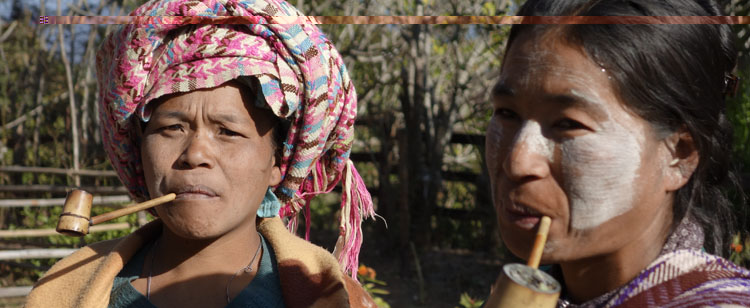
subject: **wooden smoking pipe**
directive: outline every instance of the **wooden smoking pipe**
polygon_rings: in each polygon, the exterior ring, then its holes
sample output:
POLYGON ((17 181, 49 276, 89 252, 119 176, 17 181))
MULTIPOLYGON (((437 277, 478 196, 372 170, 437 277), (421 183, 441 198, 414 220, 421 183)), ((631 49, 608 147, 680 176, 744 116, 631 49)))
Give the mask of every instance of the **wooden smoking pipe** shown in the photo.
POLYGON ((93 195, 83 190, 76 189, 69 192, 66 198, 62 214, 60 216, 56 230, 59 233, 71 236, 84 236, 88 234, 89 226, 98 224, 123 216, 127 215, 165 203, 174 200, 176 195, 172 193, 150 200, 141 203, 135 204, 103 214, 91 218, 91 211, 93 195))
POLYGON ((526 265, 515 263, 506 264, 487 301, 485 307, 492 308, 529 307, 544 308, 552 308, 556 307, 561 287, 559 283, 553 277, 537 268, 541 258, 551 222, 549 217, 543 216, 540 221, 534 244, 526 265))

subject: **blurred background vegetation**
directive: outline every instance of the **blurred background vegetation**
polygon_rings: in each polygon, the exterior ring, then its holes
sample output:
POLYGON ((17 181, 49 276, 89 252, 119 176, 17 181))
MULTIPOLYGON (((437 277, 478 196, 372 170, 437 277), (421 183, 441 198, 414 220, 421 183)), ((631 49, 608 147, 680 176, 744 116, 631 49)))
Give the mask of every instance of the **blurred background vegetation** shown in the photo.
MULTIPOLYGON (((403 307, 421 305, 433 307, 476 306, 476 299, 485 297, 503 262, 514 258, 504 250, 496 232, 483 157, 483 134, 491 112, 488 90, 496 79, 509 26, 490 25, 321 25, 343 56, 359 94, 359 117, 352 157, 370 189, 382 220, 364 222, 366 237, 360 262, 367 265, 359 275, 383 306, 403 307)), ((27 206, 0 206, 0 230, 55 228, 60 206, 31 206, 35 201, 63 197, 71 187, 84 186, 103 196, 121 196, 127 193, 110 170, 98 130, 98 95, 94 65, 95 51, 105 34, 113 29, 110 25, 38 25, 39 15, 126 15, 145 0, 0 0, 0 43, 0 169, 0 200, 23 200, 27 206), (105 171, 94 175, 11 170, 7 166, 22 166, 105 171)), ((320 1, 290 0, 306 14, 331 16, 436 15, 512 15, 523 1, 395 0, 320 1)), ((729 104, 729 115, 735 127, 735 150, 737 166, 743 171, 746 185, 750 179, 750 26, 735 26, 741 57, 737 73, 742 79, 738 93, 729 104)), ((150 218, 133 215, 118 220, 131 226, 121 230, 95 233, 80 239, 58 236, 0 237, 0 251, 17 249, 79 247, 88 243, 123 236, 150 218)), ((336 239, 338 196, 328 194, 312 201, 312 241, 331 250, 336 239)), ((56 259, 0 260, 0 287, 31 285, 56 259)), ((747 204, 737 204, 738 217, 745 224, 730 248, 734 262, 750 267, 750 248, 747 241, 747 204)), ((731 15, 750 16, 750 0, 731 0, 725 4, 731 15)), ((103 212, 122 201, 96 207, 94 213, 103 212)), ((18 305, 23 297, 14 301, 0 298, 0 305, 18 305)))

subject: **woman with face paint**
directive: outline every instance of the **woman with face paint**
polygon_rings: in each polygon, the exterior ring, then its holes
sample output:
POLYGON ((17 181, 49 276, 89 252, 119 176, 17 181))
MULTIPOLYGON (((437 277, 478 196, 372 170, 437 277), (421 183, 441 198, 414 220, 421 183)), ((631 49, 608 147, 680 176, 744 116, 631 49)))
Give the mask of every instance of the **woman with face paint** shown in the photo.
POLYGON ((58 262, 36 285, 26 300, 28 307, 375 307, 371 298, 354 279, 361 238, 360 220, 373 214, 370 196, 348 157, 353 139, 353 123, 356 116, 356 93, 340 55, 316 25, 315 19, 306 17, 283 0, 153 0, 137 8, 131 16, 193 16, 185 23, 155 21, 147 25, 126 24, 111 33, 104 41, 97 55, 102 135, 111 162, 134 199, 143 200, 175 193, 176 200, 156 207, 157 219, 124 238, 93 244, 58 262), (342 186, 341 233, 335 255, 294 235, 297 214, 313 196, 331 191, 340 181, 342 186), (214 24, 213 17, 240 16, 245 23, 214 24), (281 217, 289 218, 286 227, 281 217))
MULTIPOLYGON (((500 80, 492 90, 494 113, 488 126, 486 156, 501 236, 509 250, 523 259, 529 255, 540 217, 549 216, 552 221, 542 261, 563 286, 559 307, 669 307, 725 305, 750 306, 750 272, 720 257, 727 247, 724 240, 732 233, 731 204, 723 189, 729 185, 741 191, 730 167, 731 129, 725 115, 725 98, 731 92, 737 55, 729 25, 702 24, 682 25, 521 25, 513 25, 502 65, 500 80)), ((694 16, 723 15, 712 0, 614 0, 610 1, 528 0, 518 14, 525 16, 694 16)))

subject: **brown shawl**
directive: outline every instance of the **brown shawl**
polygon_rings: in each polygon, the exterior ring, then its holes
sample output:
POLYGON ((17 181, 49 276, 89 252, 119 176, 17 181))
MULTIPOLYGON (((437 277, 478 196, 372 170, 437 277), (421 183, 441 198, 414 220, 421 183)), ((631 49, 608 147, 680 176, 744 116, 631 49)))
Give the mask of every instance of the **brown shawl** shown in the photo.
MULTIPOLYGON (((95 243, 83 248, 56 263, 35 285, 28 297, 25 307, 31 308, 40 307, 107 307, 114 278, 141 247, 150 242, 161 232, 162 224, 160 220, 155 220, 123 238, 95 243)), ((258 231, 262 233, 275 252, 284 301, 286 307, 377 307, 369 296, 360 285, 343 273, 335 258, 327 251, 304 240, 290 233, 278 217, 259 219, 258 231)))

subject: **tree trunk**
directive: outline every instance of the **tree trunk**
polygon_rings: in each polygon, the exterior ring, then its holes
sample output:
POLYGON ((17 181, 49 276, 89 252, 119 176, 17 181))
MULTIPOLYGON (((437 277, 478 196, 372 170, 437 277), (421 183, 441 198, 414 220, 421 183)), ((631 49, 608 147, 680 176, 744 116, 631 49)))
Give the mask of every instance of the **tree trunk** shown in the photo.
MULTIPOLYGON (((71 131, 73 158, 73 167, 76 172, 80 169, 79 160, 79 150, 80 148, 78 134, 78 114, 75 101, 75 95, 72 75, 71 66, 66 54, 65 49, 63 28, 62 24, 58 24, 58 29, 59 45, 61 57, 64 65, 69 95, 69 103, 71 122, 71 131)), ((74 182, 75 186, 80 186, 81 184, 79 175, 74 175, 74 182)), ((57 12, 58 16, 62 16, 61 9, 61 1, 57 0, 57 12)))

